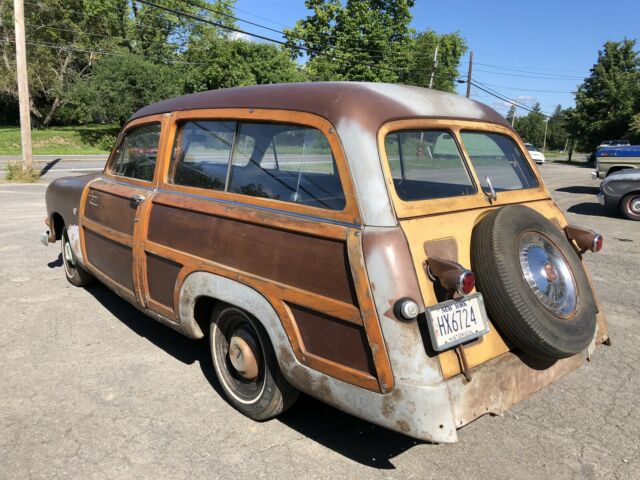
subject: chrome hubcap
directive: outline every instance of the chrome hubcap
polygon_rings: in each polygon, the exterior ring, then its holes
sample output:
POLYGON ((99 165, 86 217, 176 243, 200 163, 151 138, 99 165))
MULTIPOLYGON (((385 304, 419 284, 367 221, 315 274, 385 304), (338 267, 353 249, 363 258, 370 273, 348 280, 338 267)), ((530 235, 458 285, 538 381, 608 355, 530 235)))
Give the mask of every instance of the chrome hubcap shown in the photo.
POLYGON ((636 197, 632 199, 630 203, 630 207, 631 211, 635 214, 640 214, 640 197, 636 197))
POLYGON ((522 271, 525 279, 536 297, 548 311, 561 318, 569 318, 575 313, 578 301, 576 284, 567 261, 557 247, 547 237, 540 233, 531 231, 523 234, 519 242, 519 254, 522 271))

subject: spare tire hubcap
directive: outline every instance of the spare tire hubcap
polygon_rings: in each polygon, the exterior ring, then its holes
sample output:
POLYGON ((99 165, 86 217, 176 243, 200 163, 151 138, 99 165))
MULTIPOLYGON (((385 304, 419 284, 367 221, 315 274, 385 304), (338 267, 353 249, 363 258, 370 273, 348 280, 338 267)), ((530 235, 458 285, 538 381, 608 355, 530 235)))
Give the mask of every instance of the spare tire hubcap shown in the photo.
POLYGON ((576 284, 567 261, 553 242, 544 235, 538 232, 529 231, 522 234, 519 243, 519 256, 524 278, 536 297, 542 304, 546 308, 555 315, 566 320, 575 314, 578 302, 576 284))

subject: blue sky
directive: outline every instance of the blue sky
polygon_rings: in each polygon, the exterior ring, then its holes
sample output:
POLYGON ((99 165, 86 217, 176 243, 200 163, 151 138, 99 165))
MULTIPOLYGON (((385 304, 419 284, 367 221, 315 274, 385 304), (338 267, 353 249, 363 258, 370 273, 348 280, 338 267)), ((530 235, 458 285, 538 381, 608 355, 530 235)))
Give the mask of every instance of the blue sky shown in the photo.
MULTIPOLYGON (((519 1, 439 0, 417 0, 412 12, 414 17, 412 26, 419 31, 430 29, 443 33, 458 31, 467 41, 474 54, 474 78, 506 96, 526 105, 539 101, 544 112, 551 112, 557 103, 565 107, 573 105, 573 93, 597 58, 597 52, 606 40, 620 40, 626 37, 640 39, 640 0, 611 0, 607 2, 592 0, 538 0, 534 2, 519 1)), ((236 16, 278 29, 285 25, 289 26, 308 14, 303 0, 237 0, 236 16)), ((502 102, 476 89, 471 96, 505 113, 507 108, 502 102)), ((240 23, 241 28, 271 36, 276 34, 240 23)), ((466 72, 466 62, 460 68, 466 72)))

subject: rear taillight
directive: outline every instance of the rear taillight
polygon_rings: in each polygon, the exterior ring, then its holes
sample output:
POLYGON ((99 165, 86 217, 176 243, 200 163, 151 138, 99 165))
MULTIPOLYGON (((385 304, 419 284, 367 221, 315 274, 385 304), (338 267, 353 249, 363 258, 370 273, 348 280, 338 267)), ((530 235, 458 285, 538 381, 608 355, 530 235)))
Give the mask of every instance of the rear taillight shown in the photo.
POLYGON ((475 286, 475 276, 473 272, 469 270, 464 270, 458 278, 456 286, 456 290, 459 295, 463 296, 467 295, 471 293, 475 286))

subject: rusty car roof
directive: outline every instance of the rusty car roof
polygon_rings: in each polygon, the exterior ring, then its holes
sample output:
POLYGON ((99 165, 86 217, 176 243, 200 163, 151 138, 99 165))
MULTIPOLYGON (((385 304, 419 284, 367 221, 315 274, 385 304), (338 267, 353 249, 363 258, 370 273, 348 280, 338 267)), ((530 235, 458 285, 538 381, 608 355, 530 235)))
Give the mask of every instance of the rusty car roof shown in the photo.
POLYGON ((229 88, 202 92, 169 99, 144 107, 132 115, 131 120, 150 115, 189 110, 224 108, 252 108, 294 110, 320 115, 334 124, 352 120, 376 130, 383 124, 389 121, 407 118, 451 118, 489 122, 511 127, 502 115, 486 105, 454 94, 413 86, 394 84, 359 82, 308 82, 306 83, 276 84, 229 88))

